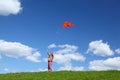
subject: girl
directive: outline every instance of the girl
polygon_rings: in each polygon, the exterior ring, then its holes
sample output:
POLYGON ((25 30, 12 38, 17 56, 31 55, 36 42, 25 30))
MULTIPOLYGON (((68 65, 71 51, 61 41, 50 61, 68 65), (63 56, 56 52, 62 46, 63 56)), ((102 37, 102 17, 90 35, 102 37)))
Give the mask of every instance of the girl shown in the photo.
POLYGON ((47 52, 48 56, 49 56, 48 59, 48 71, 52 71, 52 62, 54 57, 53 53, 49 52, 47 52))

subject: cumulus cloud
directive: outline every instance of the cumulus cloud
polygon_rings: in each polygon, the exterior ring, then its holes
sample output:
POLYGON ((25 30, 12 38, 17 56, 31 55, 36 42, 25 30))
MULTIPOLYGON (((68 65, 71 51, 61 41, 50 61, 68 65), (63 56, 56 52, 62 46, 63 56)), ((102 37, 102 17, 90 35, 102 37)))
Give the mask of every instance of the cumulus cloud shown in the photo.
POLYGON ((2 70, 6 73, 12 73, 21 72, 18 70, 13 70, 6 67, 7 68, 5 68, 2 70))
POLYGON ((54 43, 48 46, 49 49, 54 48, 56 48, 56 45, 54 43))
MULTIPOLYGON (((55 57, 54 58, 54 62, 56 62, 56 63, 64 66, 60 67, 59 71, 60 70, 81 70, 84 68, 82 67, 72 67, 72 62, 70 61, 85 61, 85 57, 82 55, 77 51, 78 47, 74 45, 65 44, 63 45, 55 45, 54 43, 54 47, 56 50, 54 55, 55 57)), ((52 43, 51 45, 53 45, 52 43)))
POLYGON ((18 58, 23 57, 27 59, 28 60, 35 62, 40 62, 39 57, 41 56, 39 52, 35 49, 28 46, 20 43, 18 42, 10 42, 2 40, 0 40, 0 54, 3 55, 14 58, 18 58))
POLYGON ((99 41, 93 41, 89 43, 89 47, 87 51, 87 53, 90 53, 91 52, 96 55, 103 56, 109 56, 114 55, 114 52, 110 49, 110 45, 106 44, 108 43, 103 43, 103 41, 101 40, 97 40, 99 41))
POLYGON ((10 70, 8 68, 4 68, 4 71, 7 72, 10 70))
POLYGON ((48 71, 48 69, 46 68, 42 69, 44 68, 40 68, 37 70, 41 72, 48 71))
POLYGON ((95 60, 90 62, 89 65, 89 69, 92 70, 120 70, 120 57, 116 57, 112 58, 109 58, 105 60, 95 60))
POLYGON ((68 70, 77 71, 83 71, 84 69, 85 68, 81 66, 77 67, 79 66, 75 67, 73 67, 70 62, 69 64, 65 65, 64 66, 59 68, 58 70, 66 70, 70 71, 68 70))
POLYGON ((119 48, 114 51, 119 54, 120 54, 120 48, 119 48))
POLYGON ((64 54, 56 53, 55 56, 54 61, 59 64, 66 64, 71 62, 71 60, 78 61, 84 61, 85 59, 85 57, 78 53, 72 53, 64 54))
POLYGON ((0 59, 2 59, 2 56, 0 54, 0 59))
POLYGON ((20 0, 0 0, 0 15, 2 15, 6 16, 12 14, 16 15, 17 14, 22 10, 21 4, 20 0))

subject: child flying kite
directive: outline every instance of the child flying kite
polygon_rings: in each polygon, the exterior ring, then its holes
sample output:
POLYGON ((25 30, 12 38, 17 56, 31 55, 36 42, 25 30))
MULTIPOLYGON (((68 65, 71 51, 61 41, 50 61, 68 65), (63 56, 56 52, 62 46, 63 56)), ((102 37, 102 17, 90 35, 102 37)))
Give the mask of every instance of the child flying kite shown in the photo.
POLYGON ((48 58, 48 71, 52 71, 52 63, 54 56, 52 52, 48 52, 47 50, 48 58))

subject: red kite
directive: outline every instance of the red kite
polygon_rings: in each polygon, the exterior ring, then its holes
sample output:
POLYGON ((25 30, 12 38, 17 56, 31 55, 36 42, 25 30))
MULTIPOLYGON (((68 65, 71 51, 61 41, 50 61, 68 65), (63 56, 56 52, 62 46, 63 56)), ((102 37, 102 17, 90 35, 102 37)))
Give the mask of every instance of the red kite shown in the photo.
POLYGON ((66 21, 65 21, 62 26, 62 28, 64 28, 73 26, 75 25, 70 22, 66 21))

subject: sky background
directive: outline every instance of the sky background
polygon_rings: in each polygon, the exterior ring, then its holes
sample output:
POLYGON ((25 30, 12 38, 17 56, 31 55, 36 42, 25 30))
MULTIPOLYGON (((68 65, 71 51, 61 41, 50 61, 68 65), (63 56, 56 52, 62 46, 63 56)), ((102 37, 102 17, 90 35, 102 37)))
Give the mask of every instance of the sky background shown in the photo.
POLYGON ((53 71, 66 70, 73 70, 77 71, 82 70, 120 70, 120 4, 120 0, 0 0, 0 73, 17 72, 30 72, 43 71, 47 71, 47 56, 46 51, 54 52, 53 71), (68 21, 76 25, 68 28, 62 28, 63 21, 68 21))

